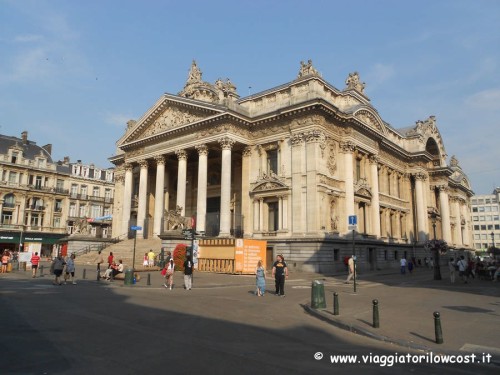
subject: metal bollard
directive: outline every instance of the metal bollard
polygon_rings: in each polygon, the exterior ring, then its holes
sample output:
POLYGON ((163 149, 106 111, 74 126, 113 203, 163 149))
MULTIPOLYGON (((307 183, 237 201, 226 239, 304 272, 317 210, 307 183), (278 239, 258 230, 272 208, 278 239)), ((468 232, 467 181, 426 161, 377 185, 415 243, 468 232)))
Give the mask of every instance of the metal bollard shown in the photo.
POLYGON ((44 266, 42 264, 40 267, 40 275, 38 276, 43 277, 44 266))
POLYGON ((379 328, 380 324, 379 319, 379 317, 378 300, 374 298, 373 303, 373 328, 379 328))
POLYGON ((336 291, 333 295, 333 315, 339 315, 339 307, 338 294, 336 291))
POLYGON ((150 273, 148 273, 147 284, 149 287, 151 284, 151 277, 150 273))
POLYGON ((441 328, 440 313, 438 312, 434 312, 433 314, 434 318, 435 330, 435 341, 437 344, 441 344, 443 343, 442 326, 441 328))
POLYGON ((84 267, 83 272, 82 279, 86 279, 86 270, 84 267))
POLYGON ((97 281, 99 282, 101 278, 100 272, 100 268, 97 268, 96 273, 97 274, 96 277, 96 281, 97 281))

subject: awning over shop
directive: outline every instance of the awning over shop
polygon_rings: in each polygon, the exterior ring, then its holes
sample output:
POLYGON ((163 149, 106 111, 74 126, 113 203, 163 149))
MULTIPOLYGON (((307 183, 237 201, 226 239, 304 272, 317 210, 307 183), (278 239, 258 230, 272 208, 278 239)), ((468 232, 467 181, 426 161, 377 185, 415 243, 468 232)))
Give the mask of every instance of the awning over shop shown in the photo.
POLYGON ((66 234, 47 233, 33 232, 0 232, 0 243, 18 243, 20 242, 25 243, 30 242, 48 244, 55 244, 60 239, 66 236, 66 234))

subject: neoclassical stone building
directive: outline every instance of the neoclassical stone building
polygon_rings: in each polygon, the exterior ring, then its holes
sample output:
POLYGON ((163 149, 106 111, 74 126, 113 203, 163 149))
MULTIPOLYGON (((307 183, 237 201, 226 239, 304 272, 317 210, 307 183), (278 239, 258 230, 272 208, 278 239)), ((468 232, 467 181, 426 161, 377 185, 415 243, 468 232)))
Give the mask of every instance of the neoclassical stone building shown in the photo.
POLYGON ((231 81, 219 79, 213 84, 203 81, 200 69, 193 61, 184 89, 176 95, 164 94, 138 121, 128 121, 126 132, 117 142, 117 154, 110 159, 116 166, 113 229, 114 238, 128 232, 130 225, 142 226, 137 238, 161 236, 171 227, 170 218, 176 214, 190 219, 197 231, 208 237, 242 237, 268 240, 268 258, 283 252, 291 267, 324 272, 343 268, 343 257, 352 253, 353 232, 348 229, 348 216, 357 214, 356 251, 360 266, 374 269, 397 265, 401 256, 424 258, 423 242, 435 235, 457 248, 470 248, 472 244, 469 205, 472 192, 467 178, 453 156, 448 164, 444 144, 433 116, 410 127, 397 129, 384 122, 364 92, 365 85, 356 72, 349 74, 344 90, 339 90, 324 80, 310 61, 301 64, 298 76, 293 81, 241 99, 231 81))

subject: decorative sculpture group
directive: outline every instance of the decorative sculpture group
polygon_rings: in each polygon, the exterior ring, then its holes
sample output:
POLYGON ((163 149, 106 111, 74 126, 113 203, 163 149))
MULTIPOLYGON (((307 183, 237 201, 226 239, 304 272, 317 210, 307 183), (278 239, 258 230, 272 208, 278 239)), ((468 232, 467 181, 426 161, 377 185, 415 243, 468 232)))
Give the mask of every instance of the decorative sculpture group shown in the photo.
POLYGON ((166 223, 165 229, 168 230, 191 229, 191 218, 182 216, 182 206, 177 205, 175 210, 165 211, 165 225, 166 223))

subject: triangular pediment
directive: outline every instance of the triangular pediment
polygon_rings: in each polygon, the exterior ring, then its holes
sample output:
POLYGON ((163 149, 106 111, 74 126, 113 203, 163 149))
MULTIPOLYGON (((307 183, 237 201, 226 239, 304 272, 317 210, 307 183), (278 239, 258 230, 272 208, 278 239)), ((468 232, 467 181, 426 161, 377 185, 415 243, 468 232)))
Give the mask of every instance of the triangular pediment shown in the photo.
POLYGON ((253 193, 266 192, 278 190, 289 189, 287 185, 276 176, 263 175, 255 184, 251 192, 253 193))
POLYGON ((218 108, 191 100, 185 100, 179 99, 169 96, 164 96, 137 122, 131 121, 125 135, 124 135, 117 145, 120 146, 148 138, 190 124, 218 115, 224 112, 222 109, 218 108))
POLYGON ((367 108, 362 108, 358 110, 354 113, 354 117, 361 122, 370 127, 374 129, 381 134, 385 134, 386 130, 385 126, 382 120, 378 114, 371 110, 367 108))

